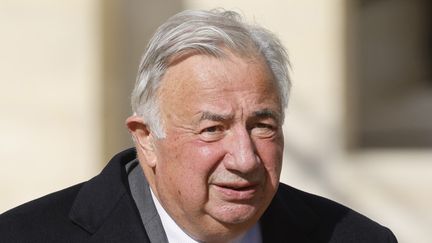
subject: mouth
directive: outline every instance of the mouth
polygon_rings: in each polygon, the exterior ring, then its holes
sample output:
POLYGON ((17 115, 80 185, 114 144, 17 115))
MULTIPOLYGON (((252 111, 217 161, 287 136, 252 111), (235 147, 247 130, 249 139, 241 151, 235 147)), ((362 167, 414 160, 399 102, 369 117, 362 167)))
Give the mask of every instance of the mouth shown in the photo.
POLYGON ((221 199, 228 201, 243 201, 253 199, 257 193, 259 187, 259 183, 218 183, 214 184, 211 184, 221 197, 221 199))

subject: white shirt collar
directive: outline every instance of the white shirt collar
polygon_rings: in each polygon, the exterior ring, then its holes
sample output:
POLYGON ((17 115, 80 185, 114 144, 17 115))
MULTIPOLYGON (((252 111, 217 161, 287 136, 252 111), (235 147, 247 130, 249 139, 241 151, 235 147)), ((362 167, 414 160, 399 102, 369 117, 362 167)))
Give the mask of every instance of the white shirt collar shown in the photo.
MULTIPOLYGON (((160 218, 169 242, 170 243, 184 242, 185 243, 200 243, 193 239, 182 230, 168 214, 165 210, 161 205, 151 189, 150 187, 151 195, 160 218)), ((235 239, 230 243, 262 243, 261 234, 259 223, 256 223, 253 227, 246 232, 235 239)))

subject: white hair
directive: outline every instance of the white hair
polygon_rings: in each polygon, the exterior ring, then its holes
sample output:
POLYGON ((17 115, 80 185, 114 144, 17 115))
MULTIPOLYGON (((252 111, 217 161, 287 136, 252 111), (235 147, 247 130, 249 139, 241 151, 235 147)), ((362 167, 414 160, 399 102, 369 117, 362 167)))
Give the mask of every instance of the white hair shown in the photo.
POLYGON ((211 55, 219 58, 224 56, 228 50, 241 56, 262 56, 266 62, 274 77, 279 93, 282 109, 287 108, 289 92, 291 84, 288 69, 289 63, 286 51, 277 37, 267 30, 259 26, 244 23, 238 13, 219 9, 209 11, 199 10, 187 10, 174 15, 159 27, 150 41, 140 63, 136 83, 131 98, 131 103, 134 114, 142 117, 157 138, 165 137, 164 127, 160 112, 160 103, 157 92, 164 74, 173 58, 179 55, 195 52, 211 55))

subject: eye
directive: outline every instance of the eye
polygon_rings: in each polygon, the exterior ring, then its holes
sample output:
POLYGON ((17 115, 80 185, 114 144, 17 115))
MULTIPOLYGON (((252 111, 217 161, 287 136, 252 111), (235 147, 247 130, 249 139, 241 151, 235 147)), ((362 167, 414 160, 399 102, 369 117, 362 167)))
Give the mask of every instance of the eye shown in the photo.
POLYGON ((219 139, 223 136, 224 132, 224 127, 220 125, 216 125, 218 126, 210 126, 205 128, 200 131, 200 135, 203 140, 205 141, 209 141, 209 142, 218 140, 219 139))
POLYGON ((273 129, 273 126, 269 124, 261 123, 257 123, 256 126, 257 128, 268 129, 273 129))
POLYGON ((278 129, 277 127, 271 124, 263 123, 257 123, 252 127, 251 131, 251 135, 257 137, 263 138, 267 138, 271 137, 275 135, 278 129))
POLYGON ((208 127, 203 129, 201 132, 202 133, 215 133, 221 130, 219 126, 211 126, 213 127, 208 127))

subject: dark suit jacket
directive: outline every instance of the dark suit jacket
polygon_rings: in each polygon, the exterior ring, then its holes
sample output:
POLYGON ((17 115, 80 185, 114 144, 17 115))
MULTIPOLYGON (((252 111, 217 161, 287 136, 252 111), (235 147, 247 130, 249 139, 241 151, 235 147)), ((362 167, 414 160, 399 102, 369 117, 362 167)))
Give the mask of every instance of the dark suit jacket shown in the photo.
MULTIPOLYGON (((0 215, 0 242, 127 242, 150 242, 129 189, 127 175, 124 165, 135 158, 135 149, 129 149, 115 156, 99 175, 88 181, 48 195, 15 208, 0 215)), ((303 192, 283 184, 281 184, 276 195, 271 204, 260 220, 263 241, 272 243, 283 242, 362 242, 366 243, 383 242, 397 242, 391 231, 348 208, 327 199, 303 192)))

